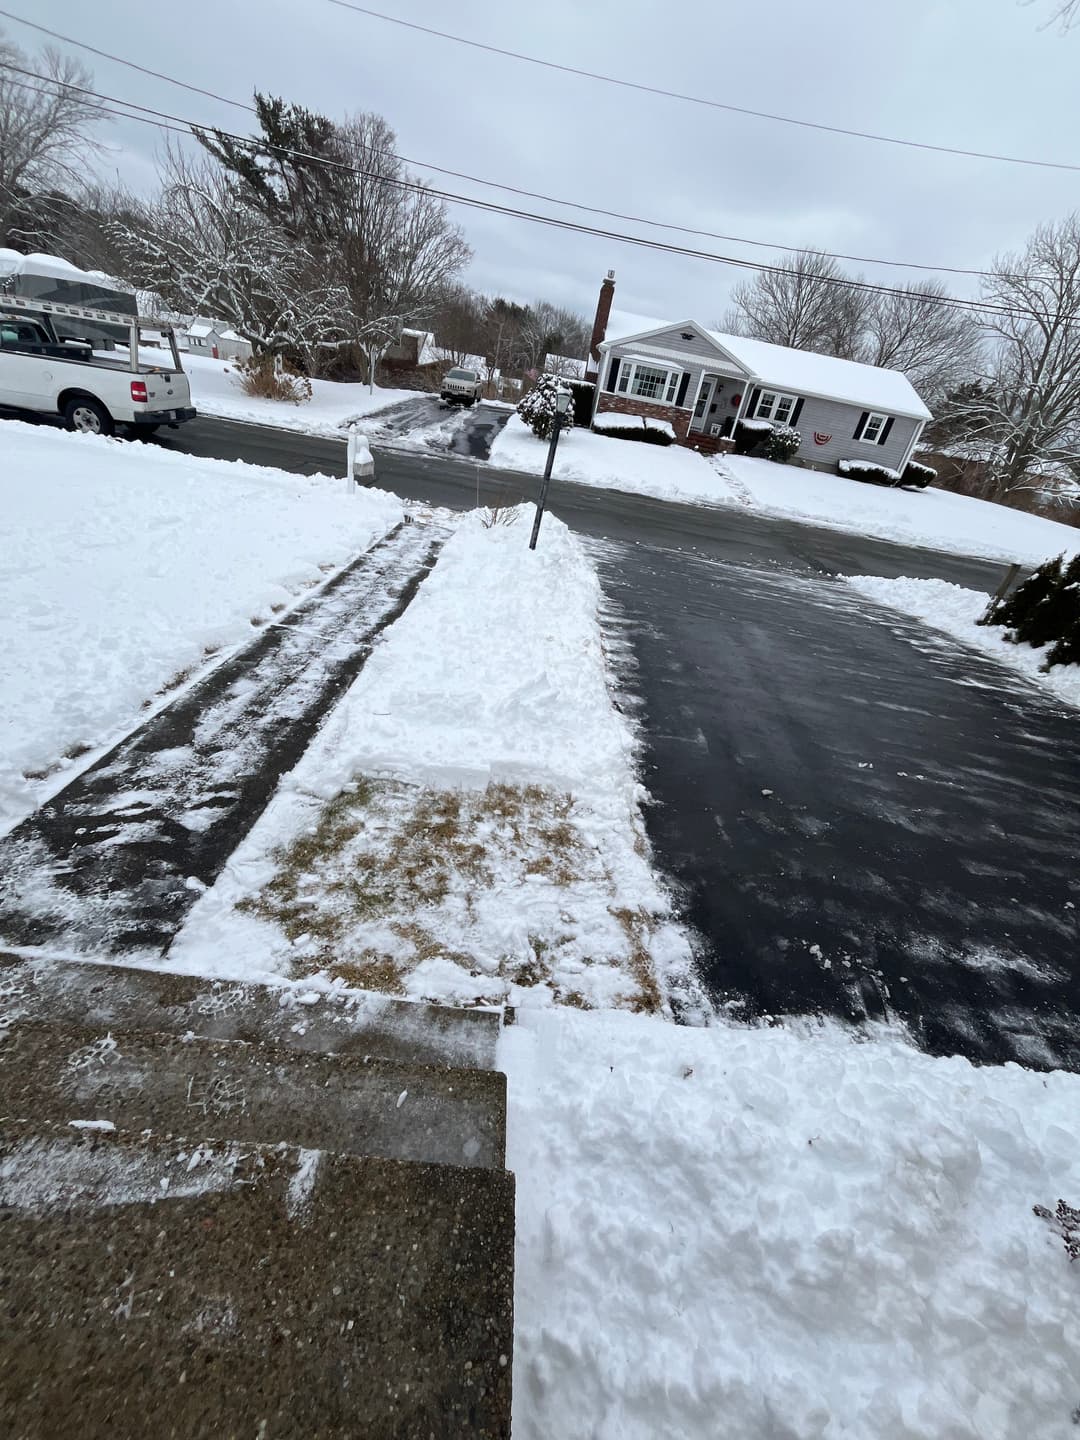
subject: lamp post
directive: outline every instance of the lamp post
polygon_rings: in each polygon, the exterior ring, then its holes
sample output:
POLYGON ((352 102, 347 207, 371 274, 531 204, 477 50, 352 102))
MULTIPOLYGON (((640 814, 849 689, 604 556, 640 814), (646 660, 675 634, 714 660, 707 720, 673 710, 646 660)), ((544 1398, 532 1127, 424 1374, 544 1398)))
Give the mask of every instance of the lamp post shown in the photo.
POLYGON ((565 418, 569 410, 572 398, 571 391, 562 387, 556 395, 556 412, 554 417, 551 438, 542 483, 529 545, 530 550, 535 550, 545 505, 560 432, 565 418))

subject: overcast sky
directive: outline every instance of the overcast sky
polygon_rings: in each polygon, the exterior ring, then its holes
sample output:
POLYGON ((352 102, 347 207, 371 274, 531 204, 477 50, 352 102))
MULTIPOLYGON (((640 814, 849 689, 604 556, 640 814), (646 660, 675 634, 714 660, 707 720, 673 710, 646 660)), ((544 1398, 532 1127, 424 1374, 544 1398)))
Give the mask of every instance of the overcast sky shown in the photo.
MULTIPOLYGON (((246 101, 256 87, 335 116, 366 108, 384 114, 420 174, 426 161, 553 196, 729 235, 932 264, 982 268, 997 251, 1019 246, 1036 223, 1080 207, 1080 174, 963 159, 813 131, 634 92, 491 55, 339 8, 326 0, 188 0, 176 7, 138 1, 4 0, 11 12, 202 87, 246 101)), ((452 6, 416 0, 382 0, 386 13, 563 63, 755 109, 956 147, 1080 163, 1080 36, 1039 29, 1052 0, 1026 8, 1011 0, 774 0, 767 6, 724 0, 676 5, 647 0, 549 0, 531 7, 462 0, 452 6)), ((591 314, 599 280, 609 267, 616 269, 618 308, 651 316, 717 322, 726 309, 732 269, 454 207, 476 255, 466 278, 476 287, 524 301, 543 296, 591 314)), ((100 91, 246 133, 251 116, 83 53, 100 91)), ((135 190, 151 185, 160 135, 137 123, 109 125, 107 167, 135 190)), ((445 188, 576 218, 578 213, 443 177, 445 188)), ((747 257, 770 253, 687 236, 689 244, 747 257)), ((20 25, 0 21, 15 42, 32 49, 42 38, 20 25)), ((677 234, 593 218, 595 224, 678 240, 677 234)), ((872 278, 913 277, 919 273, 863 266, 872 278)), ((955 289, 970 294, 976 282, 956 276, 955 289)))

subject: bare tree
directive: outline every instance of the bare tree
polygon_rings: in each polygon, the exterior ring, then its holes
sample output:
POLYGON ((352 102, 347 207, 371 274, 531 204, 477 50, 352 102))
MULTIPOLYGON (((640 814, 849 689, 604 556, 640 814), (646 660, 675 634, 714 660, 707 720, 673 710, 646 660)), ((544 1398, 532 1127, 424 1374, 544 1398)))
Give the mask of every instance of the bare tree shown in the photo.
POLYGON ((1022 489, 1044 490, 1046 475, 1075 474, 1080 467, 1080 213, 1037 228, 1022 254, 999 256, 983 286, 983 299, 1000 313, 988 313, 985 324, 990 343, 984 381, 956 401, 957 416, 987 461, 997 498, 1022 489))
POLYGON ((153 204, 115 220, 111 227, 123 276, 138 289, 156 292, 173 311, 224 318, 260 351, 296 353, 312 369, 317 369, 322 346, 346 341, 344 326, 348 297, 322 269, 321 261, 253 207, 238 199, 227 172, 208 159, 195 160, 176 147, 168 148, 163 162, 161 195, 153 204))
POLYGON ((942 282, 930 279, 871 296, 866 307, 864 335, 858 358, 870 364, 902 371, 933 409, 940 398, 974 376, 978 372, 982 330, 975 313, 949 303, 949 293, 942 282))
POLYGON ((741 283, 732 290, 735 307, 724 323, 732 332, 786 346, 852 358, 859 355, 868 303, 867 292, 851 287, 849 278, 835 260, 818 252, 801 251, 794 257, 783 257, 776 262, 783 269, 758 272, 752 280, 741 283))
MULTIPOLYGON (((1057 0, 1055 7, 1041 28, 1048 28, 1057 24, 1063 34, 1080 22, 1080 0, 1057 0)), ((1035 0, 1022 0, 1027 5, 1033 4, 1035 0)), ((1043 0, 1038 1, 1043 4, 1043 0)))
POLYGON ((520 339, 526 367, 539 371, 543 368, 548 354, 573 359, 583 359, 587 352, 590 338, 590 327, 584 317, 568 309, 544 300, 538 300, 529 306, 521 327, 520 339))
POLYGON ((442 288, 432 305, 432 320, 437 344, 447 357, 457 365, 463 364, 468 356, 478 355, 483 351, 485 339, 484 330, 486 302, 484 298, 464 285, 454 284, 442 288))
POLYGON ((20 241, 19 223, 31 213, 40 221, 40 203, 34 213, 32 199, 54 191, 61 195, 81 188, 88 179, 87 158, 100 148, 89 132, 102 118, 99 109, 69 86, 91 87, 92 75, 81 63, 48 46, 31 58, 13 44, 0 38, 0 245, 20 241), (17 72, 33 71, 48 77, 47 83, 17 72))

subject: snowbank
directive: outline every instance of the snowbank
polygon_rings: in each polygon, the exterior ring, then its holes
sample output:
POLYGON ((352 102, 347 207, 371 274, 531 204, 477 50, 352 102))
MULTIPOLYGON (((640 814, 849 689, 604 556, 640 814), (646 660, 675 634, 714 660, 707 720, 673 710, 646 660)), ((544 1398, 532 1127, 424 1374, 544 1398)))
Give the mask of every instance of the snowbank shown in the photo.
POLYGON ((246 464, 194 459, 155 448, 8 422, 1 429, 0 512, 0 673, 4 702, 0 710, 0 829, 5 829, 37 804, 42 790, 23 773, 48 771, 70 750, 99 747, 142 716, 142 706, 180 673, 205 664, 207 647, 228 647, 251 638, 253 620, 263 621, 398 522, 403 511, 397 498, 367 490, 347 496, 343 479, 309 479, 246 464))
POLYGON ((1007 642, 1003 627, 980 627, 976 622, 986 609, 989 598, 986 594, 939 580, 851 576, 842 578, 860 593, 875 601, 912 616, 950 635, 1031 679, 1067 703, 1080 706, 1080 666, 1053 666, 1046 674, 1039 670, 1048 650, 1007 642))
MULTIPOLYGON (((707 462, 694 451, 678 446, 667 447, 611 438, 595 432, 576 428, 560 436, 553 473, 555 478, 674 500, 722 502, 731 498, 726 486, 707 462)), ((541 475, 546 461, 548 442, 538 440, 517 415, 512 415, 492 447, 490 462, 494 465, 541 475)))
POLYGON ((1070 554, 1080 551, 1080 531, 1055 521, 932 487, 919 491, 879 487, 833 475, 743 456, 726 456, 713 460, 729 500, 771 515, 797 518, 853 533, 955 553, 1034 564, 1063 551, 1070 554))
MULTIPOLYGON (((599 621, 600 583, 580 544, 563 523, 547 515, 535 554, 527 550, 533 507, 519 507, 515 523, 485 526, 483 511, 464 518, 404 616, 395 623, 212 890, 203 896, 170 952, 170 964, 187 971, 251 977, 289 973, 307 954, 302 940, 293 947, 277 923, 249 913, 248 899, 277 875, 282 846, 315 827, 326 803, 346 793, 359 776, 394 782, 398 790, 361 801, 350 840, 378 857, 381 837, 403 833, 396 813, 427 795, 457 790, 476 798, 488 785, 541 787, 557 799, 574 798, 550 819, 537 823, 538 801, 517 816, 527 846, 548 827, 552 844, 534 874, 507 859, 502 813, 468 815, 467 841, 479 845, 492 882, 459 885, 456 875, 440 898, 418 897, 411 911, 396 918, 420 926, 442 952, 417 963, 386 923, 351 918, 346 939, 352 953, 385 955, 402 973, 404 992, 416 999, 548 1005, 561 994, 593 1006, 627 1003, 632 938, 618 912, 635 915, 633 934, 644 940, 668 989, 688 974, 690 959, 685 939, 669 920, 670 904, 649 867, 634 766, 634 736, 611 700, 599 621), (566 857, 566 879, 547 867, 560 853, 566 857), (555 835, 564 821, 567 850, 555 835)), ((318 893, 320 909, 344 903, 331 856, 313 879, 305 871, 304 894, 318 893)), ((443 844, 449 849, 470 807, 464 804, 446 822, 443 844)))
POLYGON ((516 1440, 711 1440, 720 1435, 747 1440, 916 1440, 1067 1440, 1075 1434, 1080 1344, 1080 1265, 1070 1264, 1060 1238, 1031 1212, 1034 1205, 1080 1204, 1080 1153, 1075 1146, 1080 1077, 926 1057, 888 1035, 859 1044, 839 1029, 690 1029, 625 1015, 585 1016, 523 1014, 502 1036, 500 1062, 509 1075, 508 1166, 517 1176, 514 1426, 516 1440))
POLYGON ((370 395, 366 384, 312 380, 312 400, 296 404, 247 396, 240 387, 238 371, 232 362, 186 353, 182 362, 190 381, 193 405, 204 415, 250 423, 261 424, 327 438, 341 438, 341 430, 349 420, 369 415, 399 401, 419 398, 416 391, 376 388, 370 395))

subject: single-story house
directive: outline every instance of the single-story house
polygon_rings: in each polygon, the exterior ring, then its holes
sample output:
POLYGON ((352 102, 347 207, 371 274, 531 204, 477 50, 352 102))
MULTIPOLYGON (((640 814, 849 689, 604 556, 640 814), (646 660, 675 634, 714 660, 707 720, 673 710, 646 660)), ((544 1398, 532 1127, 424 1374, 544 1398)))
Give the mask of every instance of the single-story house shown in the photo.
POLYGON ((598 381, 593 416, 611 412, 651 417, 671 423, 678 443, 710 451, 730 449, 736 425, 746 421, 754 428, 789 424, 802 435, 797 458, 810 467, 830 470, 841 460, 860 460, 901 472, 911 457, 931 412, 901 372, 712 331, 689 319, 599 341, 598 381))
POLYGON ((253 345, 223 322, 200 318, 196 318, 186 327, 181 338, 182 347, 193 353, 200 353, 220 359, 248 359, 253 353, 253 345))

